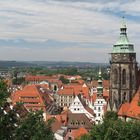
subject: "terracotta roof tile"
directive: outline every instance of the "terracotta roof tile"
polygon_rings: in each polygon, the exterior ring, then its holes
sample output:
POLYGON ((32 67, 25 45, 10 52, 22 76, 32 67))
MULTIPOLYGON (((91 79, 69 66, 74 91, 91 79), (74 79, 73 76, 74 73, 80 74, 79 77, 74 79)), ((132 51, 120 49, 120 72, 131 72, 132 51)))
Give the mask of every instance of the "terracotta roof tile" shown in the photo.
MULTIPOLYGON (((40 109, 42 108, 45 112, 45 101, 43 100, 41 91, 39 91, 39 87, 36 85, 29 85, 25 86, 22 90, 18 90, 13 93, 12 94, 11 96, 13 105, 14 105, 18 102, 23 102, 25 107, 34 109, 34 108, 37 109, 37 108, 40 109)), ((47 94, 46 95, 47 97, 47 94)))
POLYGON ((85 108, 88 112, 94 116, 95 115, 93 109, 92 109, 87 106, 85 106, 85 108))
MULTIPOLYGON (((66 89, 70 89, 74 91, 72 92, 76 95, 79 95, 77 94, 82 93, 85 98, 89 98, 89 88, 86 86, 82 86, 85 84, 74 83, 72 83, 68 85, 64 85, 64 91, 66 89)), ((59 92, 58 91, 58 93, 59 93, 59 92)))
POLYGON ((127 112, 130 106, 130 104, 126 102, 127 103, 123 103, 120 108, 118 114, 120 116, 126 116, 127 114, 127 112))
POLYGON ((89 130, 90 129, 94 126, 93 125, 92 123, 87 116, 83 113, 83 114, 81 113, 77 114, 79 113, 75 114, 74 114, 70 113, 72 114, 68 114, 68 128, 71 129, 76 129, 80 127, 84 127, 89 130))
POLYGON ((73 88, 63 88, 65 89, 60 89, 58 92, 59 95, 73 95, 74 93, 74 92, 73 88))
POLYGON ((86 134, 88 134, 88 132, 84 127, 80 127, 80 128, 76 130, 72 130, 71 134, 74 139, 80 138, 82 136, 86 134))
MULTIPOLYGON (((103 86, 105 89, 109 89, 109 80, 103 80, 103 86)), ((92 86, 95 87, 99 86, 98 85, 98 80, 93 80, 92 82, 92 86)))
POLYGON ((140 100, 140 92, 139 94, 140 90, 140 88, 136 93, 132 100, 130 104, 126 103, 122 104, 119 110, 118 114, 119 116, 123 116, 126 115, 126 116, 131 118, 140 119, 140 106, 138 104, 140 100))

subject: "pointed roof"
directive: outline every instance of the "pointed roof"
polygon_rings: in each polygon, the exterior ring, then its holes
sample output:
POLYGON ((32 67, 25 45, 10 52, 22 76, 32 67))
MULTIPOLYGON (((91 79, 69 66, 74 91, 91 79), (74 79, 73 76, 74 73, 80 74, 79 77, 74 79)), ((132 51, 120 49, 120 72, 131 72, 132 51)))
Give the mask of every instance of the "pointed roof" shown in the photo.
POLYGON ((108 101, 107 106, 107 111, 111 111, 110 103, 108 101))
POLYGON ((115 112, 117 112, 117 107, 115 102, 113 105, 112 111, 113 110, 115 112))
POLYGON ((123 16, 121 23, 120 30, 120 35, 118 40, 114 46, 113 45, 113 49, 112 53, 134 53, 134 49, 133 44, 130 43, 128 37, 127 36, 127 32, 126 34, 127 27, 123 16))
POLYGON ((101 73, 102 75, 101 71, 101 67, 99 70, 98 77, 98 81, 97 94, 100 96, 102 96, 103 92, 102 80, 102 76, 101 73))

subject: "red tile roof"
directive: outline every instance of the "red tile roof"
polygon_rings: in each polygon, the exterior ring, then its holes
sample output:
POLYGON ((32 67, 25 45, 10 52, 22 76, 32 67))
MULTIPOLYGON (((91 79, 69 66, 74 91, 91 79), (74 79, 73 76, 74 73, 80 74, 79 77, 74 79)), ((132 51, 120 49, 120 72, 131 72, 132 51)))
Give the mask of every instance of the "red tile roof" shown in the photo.
POLYGON ((119 110, 118 115, 121 116, 126 116, 127 114, 127 112, 130 106, 130 104, 126 102, 127 103, 124 103, 122 104, 120 109, 119 110))
POLYGON ((122 104, 118 112, 118 115, 121 116, 126 116, 131 118, 140 119, 140 106, 138 105, 140 100, 140 88, 136 93, 132 100, 130 104, 128 103, 126 103, 122 104))
POLYGON ((71 134, 74 139, 77 139, 86 134, 88 134, 88 131, 83 127, 78 128, 80 129, 72 130, 71 134))
POLYGON ((39 91, 39 87, 36 85, 29 85, 25 86, 22 90, 18 90, 11 94, 13 95, 11 96, 13 105, 14 105, 19 102, 23 102, 26 108, 29 109, 37 110, 42 109, 45 111, 46 109, 45 102, 42 97, 42 93, 43 92, 39 91))
POLYGON ((58 91, 58 94, 62 93, 63 95, 65 92, 69 92, 67 93, 69 94, 71 88, 71 92, 72 92, 72 90, 74 95, 78 95, 79 93, 84 94, 82 95, 86 98, 89 98, 89 89, 86 85, 85 88, 83 85, 85 84, 74 83, 72 83, 68 85, 64 85, 63 88, 65 89, 60 89, 60 91, 58 91))
POLYGON ((85 108, 88 112, 94 116, 95 114, 93 110, 94 109, 92 109, 87 106, 85 106, 85 108))
POLYGON ((74 95, 74 91, 73 88, 63 88, 65 89, 60 89, 58 92, 59 95, 74 95))
MULTIPOLYGON (((103 97, 107 102, 109 98, 109 91, 105 90, 103 92, 103 97)), ((92 100, 94 102, 95 102, 97 97, 97 93, 93 93, 92 100)))
POLYGON ((62 85, 62 82, 60 81, 58 76, 36 76, 30 75, 26 75, 25 80, 25 81, 30 82, 36 82, 47 81, 51 83, 57 83, 58 85, 62 85))
POLYGON ((54 121, 51 126, 54 133, 55 132, 59 129, 62 127, 60 126, 66 126, 67 124, 67 120, 68 122, 67 117, 68 119, 68 114, 69 110, 66 110, 61 113, 62 114, 56 115, 46 115, 46 123, 49 119, 54 118, 54 121))
MULTIPOLYGON (((103 80, 103 86, 105 89, 109 89, 109 80, 103 80)), ((93 80, 92 82, 92 86, 95 87, 99 86, 98 85, 98 80, 93 80)))

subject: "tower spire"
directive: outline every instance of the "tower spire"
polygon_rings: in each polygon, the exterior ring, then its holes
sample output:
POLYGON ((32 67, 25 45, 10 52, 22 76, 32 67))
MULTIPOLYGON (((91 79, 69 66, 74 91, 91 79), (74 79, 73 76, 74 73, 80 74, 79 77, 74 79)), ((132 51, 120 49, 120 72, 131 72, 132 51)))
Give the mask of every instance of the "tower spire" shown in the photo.
POLYGON ((123 16, 122 18, 120 30, 121 31, 120 35, 127 35, 126 31, 127 29, 126 22, 125 21, 125 17, 123 16))
POLYGON ((126 33, 127 28, 126 24, 125 19, 126 18, 122 17, 120 28, 120 35, 118 41, 113 45, 113 49, 112 53, 134 53, 134 49, 133 44, 130 43, 128 38, 127 35, 127 31, 126 33))
POLYGON ((99 67, 98 79, 98 83, 97 92, 98 96, 102 96, 103 92, 102 79, 101 67, 100 69, 99 67))

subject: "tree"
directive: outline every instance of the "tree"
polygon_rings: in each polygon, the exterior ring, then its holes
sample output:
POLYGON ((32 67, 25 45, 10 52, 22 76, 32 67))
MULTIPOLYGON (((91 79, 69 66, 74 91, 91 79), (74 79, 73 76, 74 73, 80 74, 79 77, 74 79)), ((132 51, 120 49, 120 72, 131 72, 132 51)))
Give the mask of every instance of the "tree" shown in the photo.
POLYGON ((115 120, 119 119, 118 118, 117 113, 115 112, 109 111, 105 113, 104 121, 115 120))
POLYGON ((24 83, 25 83, 25 78, 24 77, 20 77, 18 78, 13 78, 12 83, 15 85, 20 85, 24 83))
POLYGON ((63 84, 68 84, 69 82, 69 80, 65 78, 63 77, 65 76, 60 76, 59 80, 61 80, 63 84))
MULTIPOLYGON (((139 140, 140 136, 140 132, 139 134, 140 128, 140 122, 138 121, 133 121, 125 122, 117 118, 117 114, 113 112, 107 112, 105 116, 104 121, 102 124, 99 124, 93 127, 93 128, 89 134, 88 136, 89 136, 88 140, 133 140, 131 139, 139 140)), ((81 140, 83 140, 82 138, 81 136, 81 140)))
POLYGON ((7 98, 9 95, 7 88, 7 87, 6 83, 2 80, 0 78, 0 106, 1 106, 5 103, 7 98))
POLYGON ((79 138, 76 140, 92 140, 90 136, 85 134, 86 135, 82 135, 80 139, 79 138))
POLYGON ((45 122, 43 120, 43 116, 42 111, 34 112, 30 112, 28 115, 23 113, 21 109, 22 104, 17 105, 17 108, 10 108, 10 104, 6 102, 6 100, 9 95, 7 91, 7 88, 5 83, 1 80, 0 83, 0 140, 52 140, 53 138, 53 134, 50 127, 51 123, 50 120, 46 125, 45 122), (23 117, 22 119, 19 115, 18 112, 21 112, 23 117))
POLYGON ((3 140, 14 140, 14 131, 16 130, 19 120, 15 111, 15 109, 11 109, 10 106, 10 104, 8 103, 6 103, 0 107, 0 139, 3 140))
POLYGON ((42 111, 37 111, 39 112, 33 112, 29 113, 26 119, 21 122, 21 124, 17 130, 16 129, 15 136, 15 140, 26 140, 24 139, 29 140, 53 140, 53 131, 52 133, 51 128, 50 124, 51 126, 50 120, 47 124, 47 126, 43 120, 43 118, 42 111))

